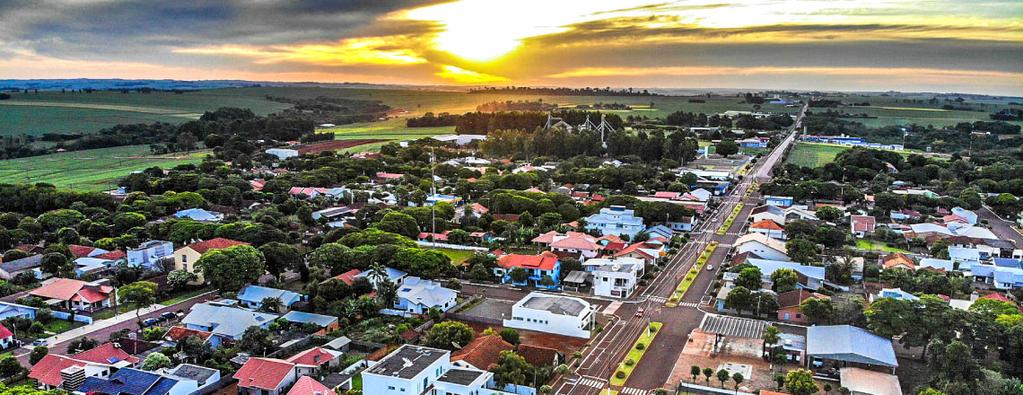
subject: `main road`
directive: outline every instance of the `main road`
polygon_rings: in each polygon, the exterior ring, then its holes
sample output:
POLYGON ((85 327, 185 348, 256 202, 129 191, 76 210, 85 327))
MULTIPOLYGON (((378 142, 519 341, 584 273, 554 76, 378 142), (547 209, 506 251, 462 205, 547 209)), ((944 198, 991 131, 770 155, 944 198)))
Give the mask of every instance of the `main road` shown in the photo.
POLYGON ((688 339, 690 332, 698 327, 705 314, 698 306, 713 302, 705 295, 752 210, 759 201, 759 195, 753 193, 747 194, 754 182, 765 182, 771 179, 773 169, 794 142, 807 108, 804 104, 783 141, 748 169, 747 174, 710 214, 690 235, 690 241, 675 254, 637 298, 627 301, 616 311, 612 321, 594 339, 576 369, 570 374, 564 375, 554 386, 557 394, 595 395, 610 387, 609 379, 641 333, 645 330, 648 322, 655 321, 665 323, 623 387, 613 388, 623 394, 634 395, 649 393, 655 389, 664 387, 688 339), (702 270, 677 307, 672 308, 664 306, 664 302, 673 294, 677 285, 695 263, 696 259, 712 241, 719 244, 707 263, 712 270, 702 270), (740 202, 745 205, 724 235, 717 234, 727 217, 740 202), (641 307, 645 313, 640 317, 635 314, 641 307))

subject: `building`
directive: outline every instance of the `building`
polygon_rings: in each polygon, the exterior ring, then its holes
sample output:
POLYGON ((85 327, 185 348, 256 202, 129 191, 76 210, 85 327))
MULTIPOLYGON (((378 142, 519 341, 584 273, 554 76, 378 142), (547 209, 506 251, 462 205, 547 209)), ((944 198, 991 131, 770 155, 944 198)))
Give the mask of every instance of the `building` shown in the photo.
POLYGON ((201 256, 209 251, 227 248, 240 245, 249 245, 249 243, 222 238, 215 238, 207 240, 193 243, 185 246, 174 251, 174 262, 175 270, 183 270, 196 275, 196 283, 206 283, 201 271, 195 269, 195 264, 201 257, 201 256))
POLYGON ((245 306, 252 309, 259 309, 263 307, 263 303, 265 299, 270 298, 280 300, 280 308, 289 309, 292 305, 304 299, 302 295, 292 291, 253 285, 245 285, 237 295, 237 299, 245 306))
POLYGON ((377 282, 385 279, 391 283, 399 286, 408 275, 406 272, 390 267, 384 267, 384 272, 379 274, 379 276, 371 270, 363 271, 355 275, 354 279, 364 278, 371 283, 374 289, 378 286, 377 282))
POLYGON ((960 218, 964 220, 967 224, 972 225, 976 225, 978 221, 978 215, 974 212, 957 206, 951 209, 951 214, 960 218))
POLYGON ((319 197, 324 197, 328 199, 337 201, 346 197, 350 190, 342 187, 327 188, 321 187, 293 187, 289 189, 289 195, 298 198, 313 199, 319 197))
POLYGON ((815 368, 830 367, 844 368, 849 367, 881 368, 893 372, 898 365, 891 339, 879 336, 864 329, 849 325, 838 325, 834 326, 812 326, 807 329, 807 357, 808 365, 815 368))
POLYGON ((839 369, 839 375, 841 386, 846 389, 850 395, 873 395, 877 394, 892 395, 902 395, 902 390, 897 376, 895 375, 864 369, 852 367, 848 367, 839 369))
POLYGON ((875 217, 867 215, 852 215, 850 219, 850 228, 852 233, 857 237, 861 238, 869 234, 873 233, 876 227, 876 221, 875 217))
POLYGON ((398 288, 393 308, 402 311, 415 314, 425 314, 432 309, 437 309, 443 312, 447 311, 456 305, 457 291, 442 286, 437 282, 412 276, 405 278, 402 284, 398 288))
POLYGON ((791 291, 785 292, 778 294, 777 299, 778 304, 777 317, 778 321, 790 322, 798 324, 808 324, 807 320, 802 314, 799 307, 805 300, 812 299, 831 299, 828 296, 819 294, 803 289, 798 289, 791 291))
POLYGON ((914 260, 907 255, 902 253, 892 253, 881 258, 881 263, 884 270, 897 269, 904 269, 912 271, 916 269, 916 264, 914 260))
POLYGON ((0 324, 0 349, 5 350, 13 346, 16 346, 16 340, 13 333, 4 325, 0 324))
POLYGON ((559 258, 555 253, 548 251, 535 255, 509 254, 502 255, 498 257, 497 262, 498 268, 495 268, 495 274, 501 277, 503 283, 510 283, 516 285, 533 285, 553 289, 559 287, 561 264, 559 258), (521 282, 517 282, 512 278, 511 274, 514 269, 521 269, 526 271, 528 275, 526 281, 521 282), (540 282, 546 282, 547 280, 551 281, 549 285, 544 285, 540 282))
POLYGON ((188 329, 211 332, 210 342, 219 344, 224 340, 240 340, 246 329, 253 327, 267 328, 279 316, 272 314, 252 311, 214 302, 207 302, 193 305, 188 315, 183 318, 181 322, 188 329))
POLYGON ((591 231, 595 230, 604 235, 613 235, 620 236, 627 235, 631 239, 646 228, 641 217, 636 217, 634 210, 619 206, 613 205, 609 207, 603 208, 596 214, 591 215, 586 218, 586 229, 591 231))
POLYGON ((285 360, 295 365, 298 376, 314 375, 325 367, 337 367, 340 363, 340 358, 345 353, 322 347, 314 347, 301 352, 285 360))
MULTIPOLYGON (((125 262, 125 258, 108 259, 110 258, 101 258, 102 254, 95 257, 84 257, 75 259, 73 263, 75 266, 74 273, 77 278, 82 278, 88 276, 98 276, 103 273, 114 268, 118 265, 125 262)), ((123 252, 118 251, 120 256, 123 256, 123 252)))
POLYGON ((179 211, 174 214, 175 217, 181 219, 189 219, 201 222, 218 222, 224 220, 224 215, 221 213, 213 211, 209 211, 201 208, 192 208, 179 211))
POLYGON ((751 212, 750 219, 754 224, 766 220, 770 220, 779 224, 784 225, 786 221, 786 215, 783 209, 774 205, 763 205, 754 208, 751 212))
POLYGON ((784 261, 789 261, 786 251, 786 246, 785 242, 774 239, 762 234, 756 233, 749 233, 738 238, 734 246, 736 254, 747 253, 751 253, 763 258, 771 260, 784 261))
POLYGON ((329 388, 312 377, 308 376, 301 376, 287 393, 287 395, 328 395, 336 393, 333 389, 329 388))
POLYGON ((639 258, 622 257, 613 259, 601 258, 590 259, 583 263, 583 268, 593 276, 593 295, 627 299, 637 288, 639 279, 643 276, 645 262, 639 258))
POLYGON ((519 390, 514 393, 498 389, 494 380, 493 373, 481 370, 452 365, 450 351, 406 344, 389 354, 372 366, 362 372, 363 394, 406 394, 483 395, 513 395, 517 393, 525 395, 532 395, 535 391, 525 386, 519 386, 519 390))
POLYGON ((548 294, 537 292, 532 292, 512 306, 512 318, 503 320, 503 326, 519 329, 550 333, 574 337, 589 338, 591 328, 594 322, 595 311, 591 305, 583 299, 572 297, 548 294))
POLYGON ((759 233, 774 239, 785 240, 788 238, 785 234, 784 227, 773 220, 769 219, 764 219, 753 223, 749 226, 748 231, 752 233, 759 233))
POLYGON ((962 271, 970 270, 973 266, 980 265, 982 261, 986 261, 985 256, 986 254, 977 248, 959 247, 950 246, 948 249, 949 258, 953 263, 955 268, 962 271))
POLYGON ((552 251, 563 256, 571 255, 581 260, 592 258, 598 256, 601 249, 598 239, 586 233, 569 231, 563 235, 555 231, 551 231, 533 238, 531 242, 547 246, 552 251))
POLYGON ((339 322, 337 317, 293 310, 287 313, 280 318, 295 324, 310 325, 315 325, 322 328, 314 334, 322 336, 339 329, 339 322))
POLYGON ((1009 267, 994 265, 980 264, 972 267, 968 273, 975 281, 986 284, 990 284, 993 288, 1001 290, 1008 290, 1023 287, 1023 268, 1018 266, 1014 267, 1009 267))
POLYGON ((221 378, 221 374, 219 370, 191 364, 181 364, 166 371, 167 376, 178 378, 183 378, 195 381, 197 386, 196 391, 200 393, 205 393, 214 389, 218 385, 221 378))
POLYGON ((264 150, 266 154, 274 156, 279 160, 284 160, 290 158, 299 156, 299 151, 295 149, 281 148, 272 148, 264 150))
POLYGON ((280 359, 251 357, 245 363, 232 377, 238 381, 238 395, 281 395, 285 389, 295 383, 298 378, 297 370, 294 364, 280 359))
POLYGON ((871 295, 871 302, 881 298, 889 298, 898 300, 913 301, 919 300, 919 297, 916 296, 899 288, 884 288, 875 295, 871 295))
POLYGON ((771 288, 773 284, 770 276, 777 270, 784 269, 789 269, 795 271, 800 279, 797 288, 814 290, 818 290, 824 285, 825 279, 825 268, 820 266, 810 266, 794 262, 769 260, 764 259, 748 258, 745 262, 760 269, 762 276, 762 282, 765 284, 765 288, 771 288))
POLYGON ((27 257, 0 263, 0 279, 7 280, 11 280, 16 276, 23 273, 31 273, 37 279, 43 278, 43 274, 40 268, 43 256, 43 254, 35 254, 27 257))
POLYGON ((108 377, 117 370, 134 367, 139 363, 140 359, 128 354, 111 343, 105 343, 93 349, 80 353, 68 356, 56 354, 48 354, 31 368, 28 376, 36 381, 45 389, 62 389, 73 391, 77 389, 90 377, 108 377))
POLYGON ((77 393, 96 394, 142 395, 189 395, 195 393, 199 387, 196 380, 180 377, 168 376, 132 368, 124 368, 116 371, 108 377, 91 376, 86 378, 79 387, 75 389, 77 393))
POLYGON ((451 195, 438 194, 434 193, 427 196, 424 205, 427 206, 432 206, 439 203, 446 203, 455 206, 461 205, 463 199, 457 196, 451 195))
POLYGON ((162 260, 167 259, 173 259, 174 250, 172 241, 151 240, 140 244, 137 248, 127 249, 127 262, 130 266, 137 267, 141 267, 148 270, 159 271, 163 271, 162 260))
POLYGON ((29 296, 34 296, 42 299, 49 305, 63 311, 94 311, 112 306, 111 300, 115 290, 113 286, 108 285, 98 282, 87 282, 74 279, 56 278, 46 282, 41 286, 29 292, 29 296))
POLYGON ((769 195, 765 196, 764 195, 765 205, 775 206, 782 208, 786 208, 792 206, 794 203, 794 198, 789 196, 776 196, 769 195))
POLYGON ((658 237, 654 237, 645 241, 636 243, 629 245, 614 253, 614 258, 634 258, 641 259, 648 264, 656 264, 659 259, 667 254, 668 250, 668 240, 658 237))
POLYGON ((505 341, 499 335, 483 335, 474 339, 457 351, 451 354, 450 358, 453 365, 457 367, 484 370, 489 370, 489 367, 498 363, 500 352, 505 351, 511 351, 515 350, 515 346, 505 341))

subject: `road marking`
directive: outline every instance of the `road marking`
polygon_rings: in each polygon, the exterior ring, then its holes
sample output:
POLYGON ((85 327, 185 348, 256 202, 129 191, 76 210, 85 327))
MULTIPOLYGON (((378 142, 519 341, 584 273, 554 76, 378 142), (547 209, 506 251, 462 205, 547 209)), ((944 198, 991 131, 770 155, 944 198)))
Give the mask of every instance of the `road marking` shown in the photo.
POLYGON ((699 305, 699 303, 695 302, 682 302, 678 303, 678 306, 692 308, 697 308, 699 305))
POLYGON ((622 302, 618 301, 614 301, 616 302, 611 302, 602 312, 602 314, 607 315, 613 315, 619 308, 622 304, 622 302))
POLYGON ((649 296, 649 301, 656 303, 665 303, 667 300, 667 298, 659 296, 651 296, 650 298, 649 296))
POLYGON ((603 389, 606 385, 604 382, 599 380, 585 377, 581 377, 577 382, 579 384, 593 388, 603 389))
POLYGON ((645 395, 649 393, 649 390, 646 390, 628 387, 624 387, 621 391, 621 393, 628 395, 645 395))

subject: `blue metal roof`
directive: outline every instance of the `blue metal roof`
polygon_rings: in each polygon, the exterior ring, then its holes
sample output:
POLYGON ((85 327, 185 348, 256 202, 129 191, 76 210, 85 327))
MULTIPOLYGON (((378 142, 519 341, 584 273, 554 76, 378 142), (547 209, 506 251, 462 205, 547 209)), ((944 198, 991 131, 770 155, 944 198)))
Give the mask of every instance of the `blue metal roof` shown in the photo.
POLYGON ((290 322, 305 323, 310 323, 325 327, 337 321, 336 317, 293 310, 284 315, 282 318, 290 322))
POLYGON ((796 262, 792 262, 772 260, 749 258, 746 262, 757 267, 761 270, 762 277, 769 278, 772 273, 779 269, 791 269, 809 278, 817 279, 821 280, 825 278, 825 267, 803 265, 796 262))
POLYGON ((301 299, 301 295, 292 291, 253 285, 248 285, 243 288, 237 296, 238 300, 255 303, 259 303, 266 298, 275 298, 280 299, 283 305, 288 306, 301 299))
POLYGON ((849 325, 839 325, 835 326, 812 326, 807 329, 807 355, 821 358, 890 367, 897 367, 898 365, 891 339, 879 336, 861 328, 849 325))
POLYGON ((155 385, 163 377, 153 373, 131 368, 123 368, 111 374, 107 379, 96 377, 88 377, 77 390, 84 393, 95 392, 107 394, 146 395, 158 395, 166 393, 177 383, 173 380, 165 379, 171 381, 170 385, 162 392, 154 392, 149 389, 155 385))

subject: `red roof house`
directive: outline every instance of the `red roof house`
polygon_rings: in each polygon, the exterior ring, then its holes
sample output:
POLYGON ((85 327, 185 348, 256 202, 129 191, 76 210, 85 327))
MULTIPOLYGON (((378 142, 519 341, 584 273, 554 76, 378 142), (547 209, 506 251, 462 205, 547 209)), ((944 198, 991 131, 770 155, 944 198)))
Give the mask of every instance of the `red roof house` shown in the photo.
POLYGON ((234 374, 233 378, 238 380, 238 387, 247 389, 251 392, 259 393, 260 390, 267 391, 274 393, 281 393, 283 389, 296 382, 297 376, 295 365, 289 362, 277 359, 269 358, 252 357, 234 374))
POLYGON ((358 269, 352 269, 336 276, 333 278, 337 279, 350 286, 354 283, 355 278, 362 272, 358 269))
POLYGON ((203 254, 209 250, 222 249, 239 245, 249 245, 249 243, 219 237, 190 244, 187 247, 201 254, 203 254))
POLYGON ((314 347, 297 354, 286 360, 296 365, 299 375, 312 374, 318 369, 323 366, 337 366, 340 360, 341 352, 335 351, 320 347, 314 347))
POLYGON ((109 342, 100 345, 96 347, 71 356, 73 358, 77 360, 103 365, 108 365, 118 367, 133 366, 139 363, 141 360, 125 351, 115 344, 109 342))
POLYGON ((451 354, 451 361, 457 364, 461 361, 463 363, 480 370, 488 370, 491 365, 497 364, 500 352, 512 350, 516 347, 505 341, 499 335, 487 335, 478 337, 467 344, 459 350, 451 354))
POLYGON ((92 310, 111 306, 110 298, 115 290, 113 286, 94 283, 89 283, 80 280, 63 278, 55 278, 55 279, 29 292, 29 295, 48 300, 60 301, 63 308, 70 310, 75 309, 92 310))
POLYGON ((876 229, 876 221, 875 217, 866 215, 853 215, 850 220, 851 232, 857 236, 862 237, 866 234, 871 233, 876 229))
POLYGON ((170 328, 164 336, 168 341, 179 342, 190 336, 197 336, 206 341, 212 334, 211 332, 201 331, 202 330, 191 329, 181 326, 175 326, 170 328))
POLYGON ((497 262, 498 266, 509 270, 518 267, 530 270, 538 269, 543 270, 553 270, 558 262, 558 257, 554 254, 547 251, 536 255, 511 254, 507 254, 500 257, 497 262))
POLYGON ((62 386, 64 379, 59 372, 65 369, 73 366, 84 367, 88 364, 65 356, 54 354, 47 354, 31 368, 28 377, 34 379, 47 388, 56 388, 62 386))
POLYGON ((334 394, 334 391, 324 385, 310 376, 302 376, 288 392, 287 395, 327 395, 334 394))

